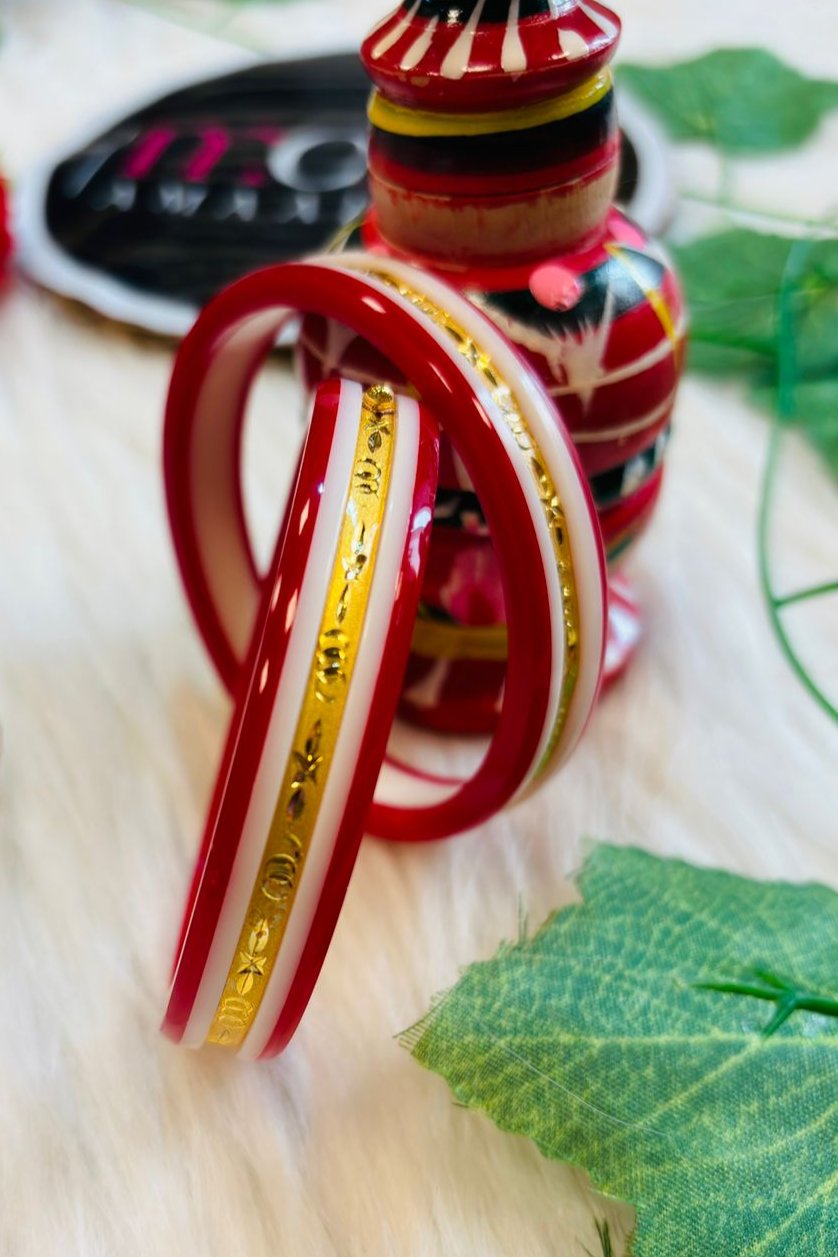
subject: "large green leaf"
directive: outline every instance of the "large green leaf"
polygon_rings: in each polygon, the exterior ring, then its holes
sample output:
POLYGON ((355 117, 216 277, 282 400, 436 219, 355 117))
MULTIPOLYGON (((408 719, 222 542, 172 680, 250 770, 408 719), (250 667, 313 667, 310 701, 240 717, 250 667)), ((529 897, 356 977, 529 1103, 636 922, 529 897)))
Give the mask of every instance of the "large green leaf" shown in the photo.
POLYGON ((657 112, 670 133, 679 140, 703 139, 733 152, 760 152, 798 145, 814 131, 825 111, 838 106, 838 84, 805 77, 762 48, 743 49, 718 49, 691 61, 660 67, 625 64, 620 67, 618 78, 657 112))
POLYGON ((838 931, 838 895, 823 887, 760 883, 657 858, 636 850, 599 846, 589 858, 578 881, 585 902, 554 915, 533 939, 502 948, 494 960, 470 966, 457 984, 405 1038, 418 1060, 444 1076, 459 1101, 486 1111, 502 1129, 532 1137, 544 1154, 585 1168, 600 1191, 638 1206, 635 1257, 834 1257, 838 1250, 838 931))

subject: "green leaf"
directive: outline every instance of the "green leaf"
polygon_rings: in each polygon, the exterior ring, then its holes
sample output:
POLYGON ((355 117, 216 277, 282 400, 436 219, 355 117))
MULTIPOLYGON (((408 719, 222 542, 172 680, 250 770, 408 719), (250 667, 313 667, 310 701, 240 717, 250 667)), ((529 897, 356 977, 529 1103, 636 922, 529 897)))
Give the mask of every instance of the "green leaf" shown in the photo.
POLYGON ((799 145, 812 134, 826 111, 838 106, 838 83, 806 78, 764 49, 718 49, 694 60, 660 67, 625 64, 619 68, 619 82, 628 87, 658 114, 672 136, 680 140, 706 140, 732 152, 755 153, 799 145))
POLYGON ((732 229, 719 234, 701 238, 673 250, 685 288, 690 316, 690 365, 698 369, 773 372, 776 366, 777 348, 777 302, 780 283, 792 241, 782 236, 764 234, 745 229, 732 229), (719 352, 728 358, 718 359, 719 352))
MULTIPOLYGON (((753 389, 756 400, 772 410, 776 410, 780 352, 778 315, 780 290, 795 238, 736 229, 699 239, 674 250, 686 292, 691 315, 689 366, 712 374, 735 374, 753 389)), ((805 264, 793 294, 794 360, 795 377, 791 384, 796 422, 838 478, 838 249, 836 238, 811 242, 806 249, 805 264)))
POLYGON ((599 846, 590 855, 578 882, 585 902, 554 915, 532 940, 502 947, 495 959, 473 966, 405 1039, 419 1061, 444 1076, 460 1102, 486 1111, 501 1128, 532 1138, 544 1154, 585 1168, 600 1191, 636 1205, 639 1214, 633 1250, 637 1257, 835 1257, 838 1243, 838 895, 823 887, 761 883, 663 860, 636 850, 599 846))

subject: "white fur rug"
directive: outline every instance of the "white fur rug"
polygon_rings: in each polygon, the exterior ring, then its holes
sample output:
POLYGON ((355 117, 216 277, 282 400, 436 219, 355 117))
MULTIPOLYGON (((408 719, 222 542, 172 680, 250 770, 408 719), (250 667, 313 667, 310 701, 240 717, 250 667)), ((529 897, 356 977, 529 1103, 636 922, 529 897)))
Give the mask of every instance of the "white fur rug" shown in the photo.
MULTIPOLYGON (((591 1217, 609 1214, 618 1240, 631 1221, 631 1210, 593 1200, 584 1178, 452 1103, 444 1083, 418 1066, 393 1040, 466 965, 516 933, 520 900, 535 924, 571 894, 566 880, 585 834, 599 835, 761 876, 838 881, 835 829, 838 734, 795 680, 775 644, 757 585, 754 520, 768 424, 734 392, 690 379, 684 388, 662 508, 633 565, 648 611, 648 637, 630 676, 604 700, 572 765, 548 790, 474 834, 424 849, 365 844, 324 973, 298 1037, 281 1061, 254 1066, 172 1048, 157 1031, 180 908, 229 709, 199 645, 179 589, 164 518, 159 463, 161 413, 172 351, 90 319, 19 281, 0 300, 0 719, 3 735, 0 829, 0 1080, 0 1252, 5 1257, 380 1257, 572 1257, 596 1246, 591 1217)), ((7 0, 0 10, 0 154, 11 176, 130 91, 230 59, 229 49, 113 0, 7 0)), ((831 0, 786 6, 731 0, 724 5, 624 0, 627 55, 672 58, 717 42, 766 43, 819 73, 832 73, 838 20, 831 0)), ((835 117, 817 138, 822 154, 734 164, 733 191, 799 214, 838 204, 835 117)), ((267 540, 287 473, 298 404, 291 379, 274 366, 261 384, 250 481, 261 534, 267 540)), ((809 565, 838 556, 836 505, 812 456, 799 450, 784 520, 809 565)), ((285 10, 289 49, 316 45, 328 17, 331 39, 356 40, 379 12, 372 0, 334 6, 314 0, 285 10)), ((681 177, 695 185, 714 176, 714 161, 700 149, 681 158, 681 177)), ((836 617, 813 627, 814 648, 836 668, 836 617)))

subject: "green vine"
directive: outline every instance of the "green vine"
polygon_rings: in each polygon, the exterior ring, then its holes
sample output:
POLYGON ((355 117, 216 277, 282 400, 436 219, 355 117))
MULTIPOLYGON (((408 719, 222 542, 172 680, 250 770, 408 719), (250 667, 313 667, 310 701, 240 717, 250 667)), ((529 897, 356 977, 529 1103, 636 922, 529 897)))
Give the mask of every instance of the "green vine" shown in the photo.
POLYGON ((805 239, 795 242, 791 247, 778 294, 777 344, 778 374, 777 402, 770 432, 768 454, 763 478, 758 519, 758 551, 760 580, 774 630, 784 655, 800 681, 826 714, 838 723, 838 708, 816 682, 801 659, 784 625, 782 612, 791 606, 838 592, 838 580, 826 582, 785 595, 778 595, 773 585, 770 554, 770 529, 776 487, 782 437, 786 428, 795 421, 797 413, 796 399, 798 371, 795 304, 813 241, 805 239))

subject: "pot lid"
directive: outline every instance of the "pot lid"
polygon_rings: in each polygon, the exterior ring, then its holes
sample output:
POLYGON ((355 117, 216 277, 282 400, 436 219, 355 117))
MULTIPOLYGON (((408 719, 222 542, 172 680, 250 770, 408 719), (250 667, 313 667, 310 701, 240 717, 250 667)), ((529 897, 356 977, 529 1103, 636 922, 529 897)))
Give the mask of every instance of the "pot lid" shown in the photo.
POLYGON ((363 42, 361 53, 367 72, 384 97, 401 104, 436 110, 481 111, 497 107, 511 108, 567 92, 597 74, 612 58, 622 27, 617 15, 597 0, 407 0, 380 23, 363 42))

